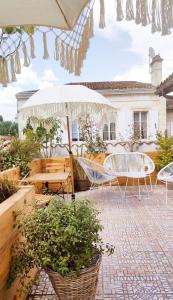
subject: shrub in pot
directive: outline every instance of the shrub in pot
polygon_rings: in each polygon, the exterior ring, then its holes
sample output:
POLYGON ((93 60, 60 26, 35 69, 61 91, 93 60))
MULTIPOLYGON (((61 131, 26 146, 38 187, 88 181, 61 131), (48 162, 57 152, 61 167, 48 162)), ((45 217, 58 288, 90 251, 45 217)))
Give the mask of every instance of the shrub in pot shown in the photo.
POLYGON ((114 250, 113 246, 106 245, 105 250, 100 235, 101 227, 98 217, 98 213, 91 205, 88 200, 80 200, 70 203, 66 203, 63 201, 52 200, 47 207, 39 209, 35 207, 29 215, 23 216, 17 224, 25 238, 23 242, 19 242, 14 248, 14 255, 12 261, 8 284, 11 284, 13 280, 17 277, 21 280, 25 277, 31 268, 35 266, 40 267, 45 269, 60 300, 71 299, 77 300, 88 299, 94 299, 96 290, 99 268, 101 260, 101 254, 105 251, 111 254, 114 250))

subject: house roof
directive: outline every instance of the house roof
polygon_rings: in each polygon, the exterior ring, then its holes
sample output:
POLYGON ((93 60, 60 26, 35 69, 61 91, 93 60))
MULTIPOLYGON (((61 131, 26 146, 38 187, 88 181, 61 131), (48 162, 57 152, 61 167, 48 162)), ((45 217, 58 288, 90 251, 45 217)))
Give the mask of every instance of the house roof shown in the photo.
POLYGON ((169 93, 173 91, 173 73, 170 75, 163 81, 161 83, 156 89, 156 94, 158 94, 160 96, 164 96, 169 93))
POLYGON ((146 83, 135 81, 105 81, 101 82, 76 82, 68 83, 68 85, 83 85, 91 89, 98 90, 109 90, 107 89, 117 90, 136 89, 152 89, 155 87, 150 84, 151 83, 146 83))
MULTIPOLYGON (((115 90, 119 91, 132 90, 138 90, 142 89, 144 90, 148 90, 148 89, 152 91, 155 90, 155 87, 149 83, 145 83, 136 81, 103 81, 99 82, 77 82, 67 83, 67 85, 82 85, 94 90, 115 90)), ((26 100, 39 90, 31 90, 29 91, 25 91, 17 93, 16 96, 17 100, 26 100)))

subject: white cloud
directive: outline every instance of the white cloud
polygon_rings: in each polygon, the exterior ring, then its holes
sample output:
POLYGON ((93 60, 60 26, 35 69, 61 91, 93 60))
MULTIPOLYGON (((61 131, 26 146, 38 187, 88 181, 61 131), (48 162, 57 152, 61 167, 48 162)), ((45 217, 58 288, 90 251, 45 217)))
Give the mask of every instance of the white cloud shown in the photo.
POLYGON ((149 68, 147 63, 142 65, 136 65, 126 72, 122 74, 118 75, 117 75, 114 77, 113 78, 114 81, 137 81, 146 82, 150 82, 149 68))
POLYGON ((15 94, 21 91, 34 89, 38 89, 52 86, 58 83, 59 80, 51 69, 45 69, 41 75, 40 76, 32 69, 32 65, 27 68, 26 67, 22 67, 22 71, 20 75, 18 75, 18 78, 16 83, 10 84, 6 87, 1 87, 0 90, 0 114, 2 114, 4 118, 5 119, 10 120, 14 120, 17 110, 15 94))

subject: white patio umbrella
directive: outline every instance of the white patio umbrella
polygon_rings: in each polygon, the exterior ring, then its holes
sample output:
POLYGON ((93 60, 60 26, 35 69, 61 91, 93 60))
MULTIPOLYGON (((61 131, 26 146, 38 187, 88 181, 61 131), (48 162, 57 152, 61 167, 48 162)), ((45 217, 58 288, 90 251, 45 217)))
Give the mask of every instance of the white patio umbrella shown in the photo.
POLYGON ((21 25, 30 25, 47 26, 54 27, 65 30, 71 30, 75 25, 79 16, 86 5, 90 0, 75 0, 71 1, 67 0, 29 0, 31 1, 25 0, 1 0, 0 13, 0 27, 14 26, 21 25))
POLYGON ((74 195, 74 188, 73 165, 70 133, 69 118, 74 119, 78 116, 86 114, 94 115, 96 117, 97 121, 102 118, 106 114, 108 117, 115 109, 111 102, 99 93, 92 90, 84 86, 80 85, 64 85, 60 86, 56 86, 43 89, 40 90, 31 96, 27 101, 21 108, 19 114, 19 122, 26 124, 28 117, 34 116, 39 118, 56 117, 66 117, 67 121, 68 140, 71 169, 72 187, 72 195, 74 195))

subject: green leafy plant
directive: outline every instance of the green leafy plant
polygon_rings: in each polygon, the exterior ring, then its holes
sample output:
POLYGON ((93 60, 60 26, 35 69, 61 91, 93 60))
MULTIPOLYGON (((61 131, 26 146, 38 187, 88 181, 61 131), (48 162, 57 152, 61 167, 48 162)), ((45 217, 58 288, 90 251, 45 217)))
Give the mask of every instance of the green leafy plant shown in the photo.
POLYGON ((99 153, 106 152, 107 148, 105 143, 104 142, 101 137, 98 129, 93 121, 88 117, 84 119, 81 118, 80 121, 80 130, 79 128, 80 136, 80 140, 85 142, 85 144, 87 151, 85 152, 90 153, 99 153))
POLYGON ((14 136, 18 135, 18 124, 16 122, 8 121, 4 121, 2 116, 0 114, 0 135, 3 136, 14 136))
POLYGON ((156 138, 157 136, 157 141, 159 146, 158 153, 158 157, 156 161, 156 166, 157 170, 159 170, 166 166, 168 164, 172 162, 173 160, 173 136, 169 137, 166 130, 164 133, 165 134, 158 132, 156 138))
POLYGON ((17 182, 7 179, 9 178, 4 177, 0 178, 0 203, 2 203, 4 201, 16 192, 19 188, 17 182))
POLYGON ((31 118, 28 118, 26 126, 23 130, 24 135, 27 137, 40 144, 40 148, 42 151, 44 156, 47 157, 51 157, 53 148, 56 144, 60 143, 62 138, 62 133, 60 120, 55 119, 51 117, 46 119, 40 119, 33 117, 29 117, 31 118))
POLYGON ((31 213, 21 216, 20 214, 20 221, 16 222, 21 233, 25 238, 23 242, 19 242, 14 248, 14 254, 11 266, 8 283, 9 285, 17 278, 23 279, 28 274, 29 270, 35 266, 53 270, 64 276, 78 276, 83 269, 88 267, 95 263, 100 255, 105 251, 109 254, 113 253, 115 247, 106 245, 105 249, 99 234, 102 229, 98 217, 98 212, 93 208, 88 200, 77 200, 71 203, 66 203, 63 201, 52 200, 47 207, 39 209, 35 207, 31 213))
POLYGON ((20 167, 21 173, 21 177, 23 177, 29 173, 30 169, 27 164, 32 161, 34 159, 39 157, 40 155, 40 147, 39 143, 28 138, 27 138, 23 140, 15 136, 12 140, 8 150, 3 151, 5 150, 2 149, 0 155, 1 160, 0 163, 0 169, 3 170, 13 167, 20 167))

